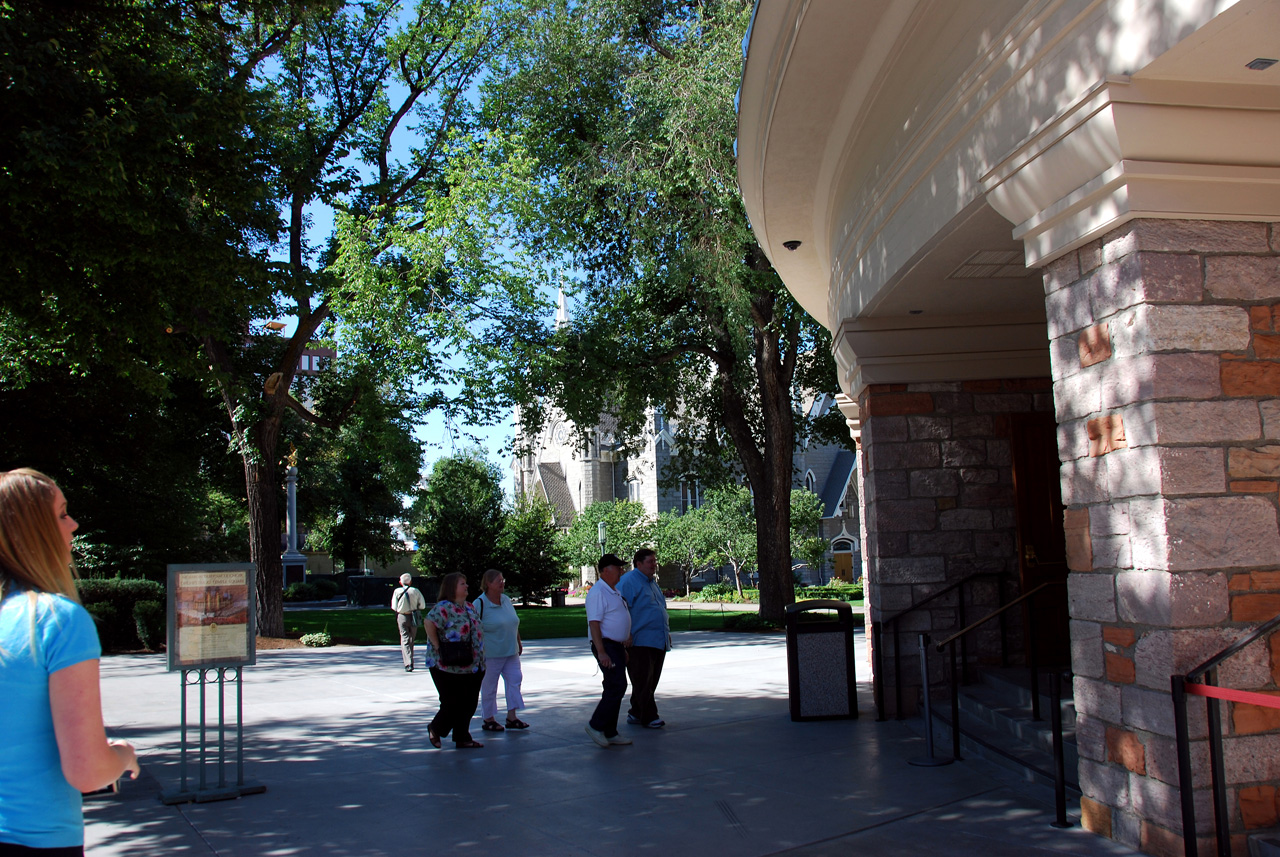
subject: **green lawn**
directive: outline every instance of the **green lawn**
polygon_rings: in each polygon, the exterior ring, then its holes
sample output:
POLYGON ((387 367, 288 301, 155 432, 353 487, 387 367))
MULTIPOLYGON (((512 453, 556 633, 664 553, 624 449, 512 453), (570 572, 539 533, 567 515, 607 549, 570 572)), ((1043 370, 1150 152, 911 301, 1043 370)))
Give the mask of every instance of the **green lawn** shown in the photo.
MULTIPOLYGON (((284 624, 287 635, 292 637, 327 630, 336 643, 364 645, 398 644, 399 640, 394 614, 388 609, 287 611, 284 615, 284 624)), ((571 606, 560 608, 538 607, 519 608, 521 637, 527 640, 586 636, 587 626, 584 606, 571 606)), ((739 612, 730 604, 724 605, 724 612, 693 610, 675 603, 669 607, 672 632, 718 630, 723 629, 724 617, 739 612)))

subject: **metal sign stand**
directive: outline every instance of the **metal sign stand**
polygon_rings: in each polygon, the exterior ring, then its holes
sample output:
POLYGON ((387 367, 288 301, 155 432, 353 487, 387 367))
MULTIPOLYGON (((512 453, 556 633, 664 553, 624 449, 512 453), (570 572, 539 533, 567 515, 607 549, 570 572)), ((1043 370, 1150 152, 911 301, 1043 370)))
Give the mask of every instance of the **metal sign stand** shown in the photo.
POLYGON ((180 785, 160 793, 164 804, 226 800, 267 791, 264 784, 245 781, 243 766, 243 667, 255 663, 256 616, 253 609, 257 566, 251 563, 226 563, 218 564, 176 564, 168 566, 168 671, 181 674, 180 725, 180 785), (234 683, 234 782, 229 780, 227 688, 234 683), (193 687, 198 695, 199 724, 196 731, 189 718, 188 703, 193 687), (210 705, 216 705, 216 726, 211 721, 210 705), (198 731, 198 744, 193 742, 192 732, 198 731), (216 728, 216 748, 210 734, 216 728))
POLYGON ((182 670, 181 706, 180 785, 175 789, 164 790, 161 795, 162 802, 169 805, 180 803, 226 800, 266 792, 266 785, 245 780, 243 768, 243 721, 242 668, 238 666, 182 670), (226 686, 229 681, 235 684, 235 783, 228 781, 226 702, 226 686), (209 740, 208 703, 211 685, 217 685, 217 708, 216 783, 210 783, 209 768, 212 751, 209 740), (192 687, 198 687, 199 707, 198 747, 193 749, 188 727, 188 690, 192 687), (189 755, 196 753, 197 782, 193 788, 189 781, 189 755))

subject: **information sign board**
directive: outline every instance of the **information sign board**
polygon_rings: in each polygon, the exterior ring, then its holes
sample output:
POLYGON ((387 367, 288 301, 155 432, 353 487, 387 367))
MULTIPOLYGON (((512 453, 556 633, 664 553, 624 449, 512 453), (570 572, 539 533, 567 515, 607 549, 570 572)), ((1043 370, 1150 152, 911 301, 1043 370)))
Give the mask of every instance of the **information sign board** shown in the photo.
POLYGON ((250 665, 256 661, 256 618, 255 603, 256 565, 252 563, 216 563, 212 564, 176 564, 168 566, 168 670, 172 671, 208 667, 250 665))

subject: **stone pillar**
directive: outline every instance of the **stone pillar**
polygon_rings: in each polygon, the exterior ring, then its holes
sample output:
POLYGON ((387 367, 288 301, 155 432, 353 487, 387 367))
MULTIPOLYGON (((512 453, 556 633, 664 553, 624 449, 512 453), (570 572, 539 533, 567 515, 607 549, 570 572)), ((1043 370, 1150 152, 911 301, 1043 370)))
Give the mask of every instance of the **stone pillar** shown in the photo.
MULTIPOLYGON (((872 622, 879 623, 960 579, 981 571, 999 573, 1011 594, 1017 582, 1016 522, 1010 441, 1011 415, 1048 410, 1053 406, 1048 378, 868 386, 860 398, 862 421, 861 445, 863 542, 867 597, 872 622)), ((929 632, 936 640, 959 629, 956 597, 953 592, 902 619, 900 642, 903 713, 913 712, 919 697, 918 632, 929 632)), ((896 714, 893 665, 894 642, 888 626, 882 624, 885 703, 888 715, 896 714)), ((996 608, 1000 597, 994 579, 975 588, 966 620, 971 621, 996 608)), ((972 657, 993 662, 999 656, 999 627, 976 633, 968 645, 972 657)), ((943 658, 939 656, 930 682, 944 680, 943 658)))
MULTIPOLYGON (((1277 528, 1277 481, 1280 477, 1280 257, 1276 224, 1139 219, 1055 260, 1044 270, 1067 532, 1072 646, 1084 826, 1152 854, 1183 855, 1170 674, 1187 671, 1280 609, 1280 538, 1277 528)), ((1225 705, 1226 766, 1233 831, 1276 824, 1280 753, 1273 714, 1248 706, 1225 705)), ((1276 692, 1280 659, 1260 643, 1223 665, 1219 681, 1225 686, 1276 692)), ((1190 701, 1198 832, 1212 830, 1203 701, 1190 701)))
MULTIPOLYGON (((287 471, 287 517, 286 521, 287 537, 287 550, 282 554, 283 576, 283 586, 287 587, 293 583, 301 583, 305 581, 307 557, 298 550, 298 529, 296 495, 297 467, 291 463, 287 471)), ((297 454, 291 452, 291 456, 297 454)))

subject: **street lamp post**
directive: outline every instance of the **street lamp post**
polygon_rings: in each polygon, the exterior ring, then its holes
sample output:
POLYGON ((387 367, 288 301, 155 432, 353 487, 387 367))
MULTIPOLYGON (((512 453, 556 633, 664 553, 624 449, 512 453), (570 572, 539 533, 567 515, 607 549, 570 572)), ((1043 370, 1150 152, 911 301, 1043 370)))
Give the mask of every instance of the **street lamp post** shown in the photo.
POLYGON ((597 525, 597 538, 601 554, 602 557, 605 552, 605 546, 607 538, 606 522, 600 521, 597 525))

